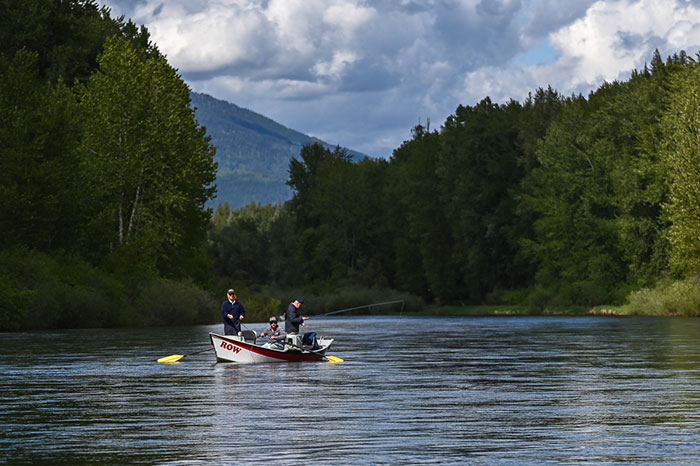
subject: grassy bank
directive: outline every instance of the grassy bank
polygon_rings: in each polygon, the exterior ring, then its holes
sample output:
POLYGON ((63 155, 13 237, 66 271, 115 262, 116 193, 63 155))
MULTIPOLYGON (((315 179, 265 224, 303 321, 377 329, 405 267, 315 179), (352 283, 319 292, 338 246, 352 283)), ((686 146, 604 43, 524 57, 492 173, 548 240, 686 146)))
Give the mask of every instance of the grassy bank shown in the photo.
POLYGON ((581 307, 555 307, 542 310, 534 310, 528 306, 508 305, 486 305, 464 306, 449 306, 429 305, 419 311, 413 312, 404 312, 403 315, 426 316, 521 316, 544 315, 579 316, 588 315, 615 315, 619 314, 619 307, 609 306, 601 306, 589 309, 581 307))
POLYGON ((620 312, 627 315, 671 316, 692 317, 700 317, 700 274, 681 280, 674 280, 668 279, 660 280, 653 288, 643 288, 631 294, 628 298, 628 304, 621 307, 620 312))

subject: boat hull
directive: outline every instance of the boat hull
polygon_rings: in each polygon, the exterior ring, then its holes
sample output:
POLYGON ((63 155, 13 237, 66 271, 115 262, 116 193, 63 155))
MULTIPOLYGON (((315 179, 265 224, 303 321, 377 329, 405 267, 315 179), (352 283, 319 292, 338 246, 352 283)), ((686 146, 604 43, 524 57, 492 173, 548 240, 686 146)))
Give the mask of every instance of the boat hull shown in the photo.
POLYGON ((324 353, 330 346, 332 339, 326 340, 322 340, 321 346, 315 350, 303 350, 286 345, 284 350, 264 347, 248 341, 244 341, 238 337, 232 336, 226 336, 213 333, 210 333, 210 339, 215 351, 218 362, 232 362, 244 364, 269 363, 272 362, 293 362, 320 361, 324 360, 324 353))

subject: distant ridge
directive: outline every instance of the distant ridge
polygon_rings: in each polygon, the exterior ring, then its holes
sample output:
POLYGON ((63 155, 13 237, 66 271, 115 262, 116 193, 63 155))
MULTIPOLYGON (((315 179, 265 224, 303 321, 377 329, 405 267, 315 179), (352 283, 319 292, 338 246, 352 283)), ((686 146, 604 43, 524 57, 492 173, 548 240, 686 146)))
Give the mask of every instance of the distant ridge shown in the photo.
MULTIPOLYGON (((290 159, 298 156, 303 145, 316 142, 330 148, 335 146, 286 127, 264 116, 226 101, 217 99, 207 94, 192 92, 191 96, 196 118, 207 130, 208 134, 217 150, 215 159, 218 163, 217 184, 217 198, 212 202, 212 207, 227 202, 234 209, 252 202, 259 202, 263 204, 283 202, 291 198, 292 192, 286 184, 290 159)), ((355 151, 347 150, 355 161, 368 156, 355 151)))

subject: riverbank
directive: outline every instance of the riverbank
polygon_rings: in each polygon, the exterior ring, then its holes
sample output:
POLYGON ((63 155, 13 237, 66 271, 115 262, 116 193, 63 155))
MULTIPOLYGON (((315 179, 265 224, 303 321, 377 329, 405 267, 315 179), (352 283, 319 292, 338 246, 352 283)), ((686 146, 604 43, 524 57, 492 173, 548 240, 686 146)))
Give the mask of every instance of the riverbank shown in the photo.
POLYGON ((464 306, 447 306, 429 305, 419 311, 413 312, 405 312, 401 315, 424 316, 518 316, 543 315, 581 316, 588 315, 621 315, 620 308, 615 306, 600 306, 592 308, 576 307, 559 307, 547 308, 543 310, 534 310, 526 306, 508 305, 486 305, 464 306))

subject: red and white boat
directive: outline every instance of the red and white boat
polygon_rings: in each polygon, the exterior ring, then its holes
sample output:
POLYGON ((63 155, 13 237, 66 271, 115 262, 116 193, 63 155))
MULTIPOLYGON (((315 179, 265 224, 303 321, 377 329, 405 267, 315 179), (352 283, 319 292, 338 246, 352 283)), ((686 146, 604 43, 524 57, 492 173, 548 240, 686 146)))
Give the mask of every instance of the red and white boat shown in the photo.
POLYGON ((216 354, 217 362, 233 362, 247 364, 256 363, 285 362, 322 361, 338 362, 342 359, 324 355, 325 351, 329 348, 334 340, 327 337, 316 338, 315 333, 306 333, 302 335, 288 335, 284 341, 284 345, 273 346, 256 344, 257 334, 251 330, 244 330, 242 336, 228 335, 222 335, 211 333, 209 335, 216 354))

